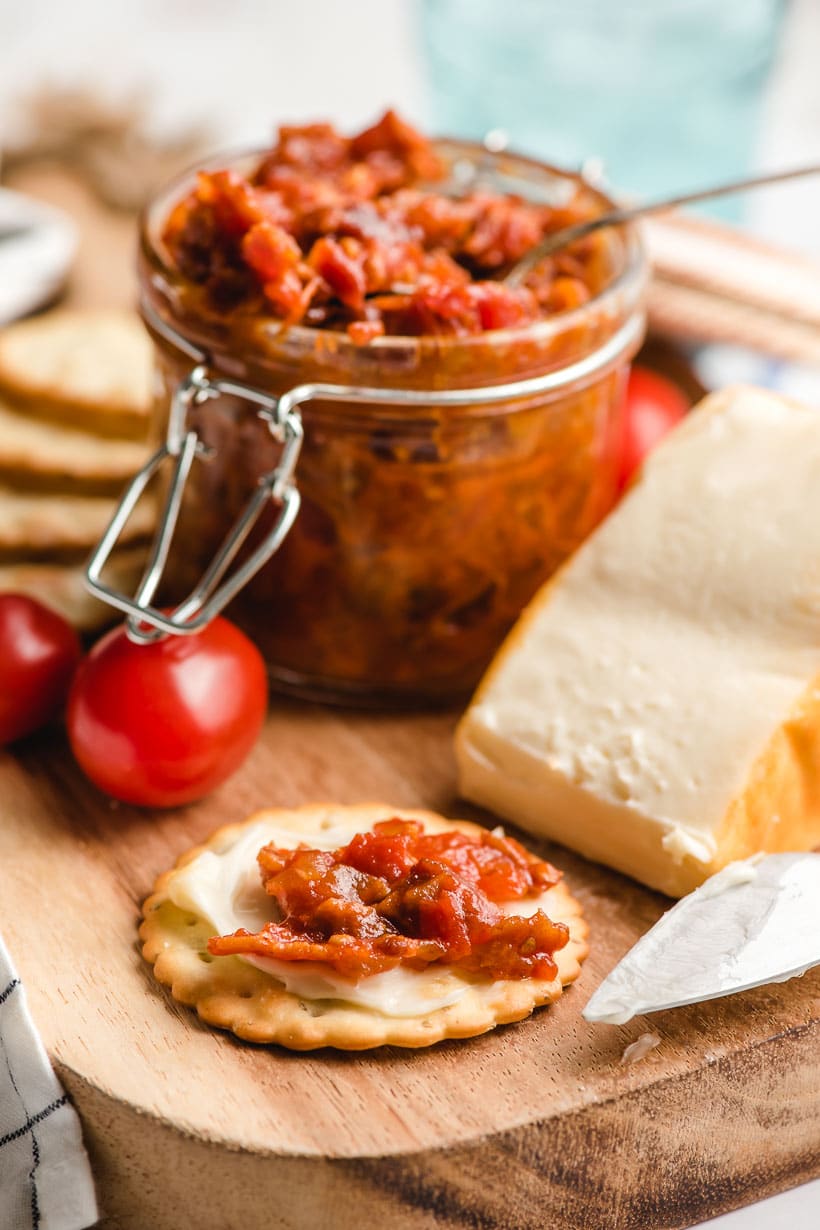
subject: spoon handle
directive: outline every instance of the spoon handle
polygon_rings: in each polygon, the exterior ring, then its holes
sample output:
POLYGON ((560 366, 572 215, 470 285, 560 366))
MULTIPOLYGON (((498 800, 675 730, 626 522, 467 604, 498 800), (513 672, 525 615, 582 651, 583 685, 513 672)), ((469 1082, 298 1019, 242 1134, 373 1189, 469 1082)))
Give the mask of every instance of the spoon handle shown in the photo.
POLYGON ((546 257, 604 227, 618 225, 675 208, 820 173, 820 162, 746 178, 649 202, 614 209, 579 223, 564 228, 548 236, 516 263, 503 280, 508 285, 519 285, 533 267, 546 257))

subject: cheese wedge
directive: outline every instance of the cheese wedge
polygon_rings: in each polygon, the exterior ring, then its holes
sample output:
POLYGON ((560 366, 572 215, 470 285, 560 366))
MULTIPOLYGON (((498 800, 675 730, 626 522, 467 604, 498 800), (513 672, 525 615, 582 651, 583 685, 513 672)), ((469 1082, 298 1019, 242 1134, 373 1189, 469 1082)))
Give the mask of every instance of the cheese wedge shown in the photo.
POLYGON ((757 389, 739 387, 711 396, 655 451, 621 504, 532 601, 496 657, 456 733, 461 793, 536 834, 547 836, 673 896, 682 896, 729 862, 759 851, 801 850, 820 845, 820 412, 757 389))

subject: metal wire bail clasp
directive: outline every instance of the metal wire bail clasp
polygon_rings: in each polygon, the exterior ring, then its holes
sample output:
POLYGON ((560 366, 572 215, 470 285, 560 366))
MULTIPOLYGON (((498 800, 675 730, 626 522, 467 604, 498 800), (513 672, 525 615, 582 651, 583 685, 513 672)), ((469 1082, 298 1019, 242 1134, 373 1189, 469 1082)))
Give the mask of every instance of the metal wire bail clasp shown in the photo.
POLYGON ((218 614, 277 550, 291 528, 299 509, 300 495, 292 480, 303 437, 301 418, 295 406, 250 386, 209 376, 201 363, 178 385, 172 398, 165 443, 136 475, 125 492, 106 531, 86 566, 86 583, 91 592, 127 615, 127 630, 132 639, 148 643, 164 634, 189 634, 199 630, 218 614), (259 479, 256 488, 197 585, 188 596, 170 612, 150 605, 163 576, 182 503, 183 492, 195 458, 206 462, 213 456, 189 421, 194 407, 227 393, 256 405, 275 440, 283 446, 277 466, 259 479), (167 458, 175 463, 149 558, 136 594, 132 597, 111 588, 100 579, 111 553, 135 507, 167 458), (274 526, 252 553, 227 577, 231 564, 270 501, 280 505, 274 526))

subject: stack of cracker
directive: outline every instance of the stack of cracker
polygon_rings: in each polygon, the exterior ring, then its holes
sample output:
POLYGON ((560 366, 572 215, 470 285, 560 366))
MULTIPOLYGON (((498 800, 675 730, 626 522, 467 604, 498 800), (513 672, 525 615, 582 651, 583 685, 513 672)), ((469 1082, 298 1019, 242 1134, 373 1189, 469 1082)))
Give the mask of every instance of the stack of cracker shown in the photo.
MULTIPOLYGON (((79 630, 93 630, 112 620, 115 612, 89 595, 83 584, 84 563, 109 522, 125 484, 147 459, 151 404, 151 344, 137 317, 120 312, 57 310, 0 330, 0 591, 26 592, 63 613, 79 630)), ((139 578, 153 528, 154 510, 144 502, 137 509, 112 557, 106 576, 116 588, 133 589, 139 578)))

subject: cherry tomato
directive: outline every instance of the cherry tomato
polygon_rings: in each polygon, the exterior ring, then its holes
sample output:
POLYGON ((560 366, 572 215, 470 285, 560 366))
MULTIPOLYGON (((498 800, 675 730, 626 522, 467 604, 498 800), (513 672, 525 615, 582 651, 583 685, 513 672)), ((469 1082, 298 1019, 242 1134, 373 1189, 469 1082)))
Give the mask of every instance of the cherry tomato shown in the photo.
POLYGON ((0 745, 14 741, 36 730, 55 716, 63 705, 81 652, 77 634, 63 617, 30 597, 15 593, 2 593, 0 597, 0 745))
POLYGON ((681 420, 688 411, 689 403, 683 391, 670 380, 647 368, 633 365, 629 375, 626 396, 624 441, 619 485, 623 488, 645 457, 664 435, 681 420))
POLYGON ((267 676, 262 656, 250 640, 229 621, 217 617, 203 631, 190 635, 171 635, 149 644, 132 643, 123 626, 107 634, 92 649, 79 668, 69 696, 67 716, 68 733, 74 755, 84 772, 100 789, 119 800, 143 806, 171 807, 197 800, 225 781, 241 764, 257 739, 267 707, 267 676))

